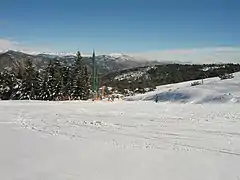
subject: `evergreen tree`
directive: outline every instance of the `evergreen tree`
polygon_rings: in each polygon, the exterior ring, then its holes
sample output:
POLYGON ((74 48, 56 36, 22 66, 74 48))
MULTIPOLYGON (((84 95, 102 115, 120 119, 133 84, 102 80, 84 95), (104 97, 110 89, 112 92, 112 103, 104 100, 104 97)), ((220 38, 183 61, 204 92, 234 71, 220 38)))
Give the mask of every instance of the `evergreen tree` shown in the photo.
POLYGON ((30 99, 34 100, 38 99, 39 95, 39 87, 40 89, 39 82, 39 74, 35 68, 31 60, 27 60, 25 66, 25 71, 22 76, 22 81, 21 92, 20 99, 30 99))
POLYGON ((90 81, 90 75, 88 71, 87 66, 84 66, 83 81, 84 86, 83 87, 83 95, 82 99, 85 100, 89 99, 90 97, 90 90, 91 86, 90 81))
POLYGON ((77 56, 73 66, 72 77, 72 81, 71 92, 72 90, 71 94, 74 100, 78 100, 83 99, 84 93, 84 88, 83 71, 83 66, 81 54, 78 50, 77 55, 77 56))
POLYGON ((6 100, 10 98, 10 95, 8 93, 10 89, 7 83, 8 73, 7 75, 6 71, 2 72, 0 74, 0 99, 2 100, 6 100))
POLYGON ((41 84, 41 98, 44 100, 54 100, 61 99, 62 97, 63 92, 62 91, 62 82, 61 65, 59 61, 57 60, 53 61, 50 61, 48 65, 43 74, 43 81, 41 84))
POLYGON ((54 89, 53 95, 54 94, 53 98, 56 100, 61 100, 63 97, 63 85, 62 70, 62 66, 59 60, 55 60, 54 62, 54 66, 53 66, 55 71, 54 72, 53 81, 54 79, 53 83, 54 81, 54 86, 52 87, 56 87, 54 89))
POLYGON ((40 89, 41 87, 40 92, 40 99, 42 100, 46 100, 44 101, 49 100, 50 100, 50 92, 48 88, 48 79, 49 79, 48 75, 47 68, 42 72, 42 81, 40 83, 40 89))
POLYGON ((65 63, 62 67, 62 78, 61 76, 62 82, 62 90, 61 88, 62 94, 64 99, 69 99, 71 94, 71 86, 72 82, 71 73, 71 67, 67 64, 65 63))
POLYGON ((0 98, 1 100, 18 99, 19 93, 19 89, 21 86, 21 80, 17 79, 16 75, 13 73, 6 70, 4 70, 4 71, 0 73, 0 98))

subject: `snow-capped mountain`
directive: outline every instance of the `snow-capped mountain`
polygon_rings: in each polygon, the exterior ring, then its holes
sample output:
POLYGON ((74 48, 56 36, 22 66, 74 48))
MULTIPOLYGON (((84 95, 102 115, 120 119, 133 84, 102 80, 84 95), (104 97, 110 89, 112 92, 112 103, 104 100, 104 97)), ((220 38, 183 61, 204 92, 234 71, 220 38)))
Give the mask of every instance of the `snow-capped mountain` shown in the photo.
POLYGON ((73 53, 69 52, 42 52, 44 53, 39 53, 35 55, 42 55, 48 57, 46 56, 53 57, 58 57, 73 56, 77 56, 73 53))
MULTIPOLYGON (((22 66, 23 66, 25 59, 30 59, 38 66, 36 67, 40 67, 44 65, 50 61, 50 60, 57 59, 61 61, 68 61, 66 62, 71 63, 73 62, 75 58, 75 54, 71 53, 67 53, 63 52, 59 53, 40 53, 35 54, 31 53, 30 54, 19 51, 15 51, 11 50, 4 52, 0 53, 0 70, 3 70, 5 68, 16 69, 22 66)), ((140 60, 136 58, 127 55, 121 54, 111 54, 107 55, 100 55, 96 56, 96 65, 97 63, 99 73, 103 73, 103 74, 111 72, 118 71, 124 69, 132 68, 141 66, 145 66, 151 64, 159 64, 159 62, 149 61, 140 60)), ((90 68, 92 65, 92 61, 91 57, 86 55, 82 55, 84 63, 85 62, 90 68)))
POLYGON ((124 54, 112 53, 113 54, 109 54, 108 57, 113 58, 115 58, 117 60, 127 61, 136 60, 134 57, 124 54))

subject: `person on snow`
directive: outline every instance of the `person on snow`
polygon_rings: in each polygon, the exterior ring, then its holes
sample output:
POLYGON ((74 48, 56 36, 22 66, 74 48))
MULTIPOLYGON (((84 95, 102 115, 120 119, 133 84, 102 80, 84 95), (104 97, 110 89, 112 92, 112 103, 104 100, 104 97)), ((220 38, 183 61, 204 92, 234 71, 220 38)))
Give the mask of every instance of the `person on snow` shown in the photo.
POLYGON ((156 104, 158 101, 158 95, 156 95, 155 100, 156 104))

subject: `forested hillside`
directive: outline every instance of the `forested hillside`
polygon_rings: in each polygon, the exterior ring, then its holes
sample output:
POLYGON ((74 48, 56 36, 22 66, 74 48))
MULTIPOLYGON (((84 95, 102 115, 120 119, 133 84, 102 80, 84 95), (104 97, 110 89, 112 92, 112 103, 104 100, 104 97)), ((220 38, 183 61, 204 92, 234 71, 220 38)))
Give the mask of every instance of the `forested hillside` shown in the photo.
POLYGON ((201 65, 167 64, 165 65, 159 65, 143 67, 135 68, 107 74, 107 75, 102 78, 103 85, 109 86, 113 87, 117 89, 121 92, 124 92, 124 89, 128 89, 132 91, 144 92, 156 88, 156 86, 167 84, 176 83, 185 81, 196 80, 224 75, 226 72, 227 74, 240 71, 240 64, 205 64, 201 65))

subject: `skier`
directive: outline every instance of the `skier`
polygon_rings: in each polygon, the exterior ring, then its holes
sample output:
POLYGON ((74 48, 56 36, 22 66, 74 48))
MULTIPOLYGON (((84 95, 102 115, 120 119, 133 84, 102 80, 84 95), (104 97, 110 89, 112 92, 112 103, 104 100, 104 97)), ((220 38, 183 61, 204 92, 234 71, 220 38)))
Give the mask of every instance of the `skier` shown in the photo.
POLYGON ((156 104, 158 101, 158 95, 156 95, 155 100, 156 104))
POLYGON ((113 102, 115 98, 114 95, 112 95, 111 100, 113 102))

